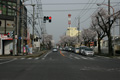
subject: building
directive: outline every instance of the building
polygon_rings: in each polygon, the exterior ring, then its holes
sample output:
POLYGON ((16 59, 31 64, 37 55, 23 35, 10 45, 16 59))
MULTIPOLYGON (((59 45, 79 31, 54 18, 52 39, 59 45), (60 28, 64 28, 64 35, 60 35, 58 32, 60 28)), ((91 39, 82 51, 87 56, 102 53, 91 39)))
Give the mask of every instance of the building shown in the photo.
POLYGON ((0 55, 9 54, 9 51, 12 44, 13 47, 13 34, 16 35, 16 42, 18 43, 15 43, 16 45, 17 50, 15 51, 21 52, 22 50, 23 43, 22 45, 21 46, 22 41, 23 38, 23 42, 25 45, 27 42, 27 8, 24 6, 23 5, 21 1, 22 0, 0 0, 0 55), (9 37, 5 34, 8 34, 9 32, 9 37), (22 36, 22 39, 21 38, 22 36))
POLYGON ((66 32, 66 36, 68 36, 73 37, 78 36, 78 32, 79 32, 77 29, 77 27, 68 27, 66 32))
MULTIPOLYGON (((82 32, 78 31, 77 27, 68 27, 66 32, 66 36, 74 37, 78 37, 78 33, 79 35, 79 39, 80 41, 80 37, 81 33, 82 32)), ((80 46, 80 42, 78 43, 77 44, 76 42, 75 47, 79 47, 80 46)), ((78 41, 78 38, 77 39, 78 41)))

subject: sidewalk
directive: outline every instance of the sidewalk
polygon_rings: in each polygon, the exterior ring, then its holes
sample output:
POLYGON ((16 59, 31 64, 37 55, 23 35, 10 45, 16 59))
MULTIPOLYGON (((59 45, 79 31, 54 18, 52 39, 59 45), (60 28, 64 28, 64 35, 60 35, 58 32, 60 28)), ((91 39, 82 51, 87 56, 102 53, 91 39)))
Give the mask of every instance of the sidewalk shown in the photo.
POLYGON ((1 54, 0 59, 6 59, 19 58, 28 58, 33 57, 31 58, 38 57, 39 57, 44 54, 48 52, 48 50, 44 50, 46 51, 34 52, 32 54, 24 55, 17 55, 13 56, 9 55, 2 55, 1 54))

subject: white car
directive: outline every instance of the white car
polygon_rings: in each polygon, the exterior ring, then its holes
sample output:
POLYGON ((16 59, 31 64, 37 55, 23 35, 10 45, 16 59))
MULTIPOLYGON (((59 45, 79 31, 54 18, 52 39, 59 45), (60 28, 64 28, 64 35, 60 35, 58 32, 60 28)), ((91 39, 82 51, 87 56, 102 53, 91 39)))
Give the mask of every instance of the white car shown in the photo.
POLYGON ((75 53, 79 54, 79 48, 75 48, 74 51, 75 53))
POLYGON ((54 49, 51 51, 56 52, 59 50, 57 48, 52 48, 54 49))
POLYGON ((83 51, 83 54, 86 56, 94 56, 94 52, 93 49, 89 48, 85 48, 83 51))
POLYGON ((85 49, 89 47, 85 46, 80 46, 80 52, 79 53, 83 55, 84 48, 85 49))

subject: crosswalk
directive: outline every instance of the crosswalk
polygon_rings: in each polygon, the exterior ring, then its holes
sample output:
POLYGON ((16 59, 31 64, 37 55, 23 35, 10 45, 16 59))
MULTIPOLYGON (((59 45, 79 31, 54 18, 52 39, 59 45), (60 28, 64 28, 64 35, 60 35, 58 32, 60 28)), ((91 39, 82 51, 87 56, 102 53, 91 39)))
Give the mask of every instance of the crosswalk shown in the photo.
MULTIPOLYGON (((31 58, 14 58, 14 60, 46 60, 44 58, 36 57, 37 58, 33 58, 29 57, 31 58)), ((69 59, 73 59, 80 60, 78 59, 90 60, 94 60, 96 58, 84 57, 69 57, 69 59)), ((49 60, 52 60, 50 57, 49 60)))
POLYGON ((34 58, 30 57, 28 58, 15 58, 13 59, 20 60, 39 60, 41 58, 39 57, 34 58))
POLYGON ((83 56, 79 57, 74 56, 76 57, 70 57, 72 56, 68 57, 69 59, 80 60, 80 59, 87 60, 95 60, 95 58, 89 57, 81 57, 83 56))
MULTIPOLYGON (((80 59, 85 60, 93 60, 100 59, 100 57, 92 57, 80 56, 75 56, 71 55, 67 57, 68 59, 75 60, 82 60, 80 59)), ((14 60, 52 60, 52 58, 51 57, 46 59, 45 57, 39 58, 41 57, 29 57, 27 58, 24 57, 20 58, 14 58, 14 60)), ((103 58, 106 59, 111 59, 109 58, 103 58)), ((56 57, 56 59, 57 59, 57 58, 56 57)))

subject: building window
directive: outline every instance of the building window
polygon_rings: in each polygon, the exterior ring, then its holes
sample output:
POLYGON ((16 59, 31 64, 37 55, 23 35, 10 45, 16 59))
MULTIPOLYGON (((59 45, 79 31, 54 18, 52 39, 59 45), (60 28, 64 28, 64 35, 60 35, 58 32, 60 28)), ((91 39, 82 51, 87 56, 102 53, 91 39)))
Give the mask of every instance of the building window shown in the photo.
POLYGON ((8 1, 0 0, 0 5, 1 3, 0 8, 0 15, 5 15, 14 16, 15 12, 16 5, 15 1, 14 3, 9 1, 8 3, 8 1))

